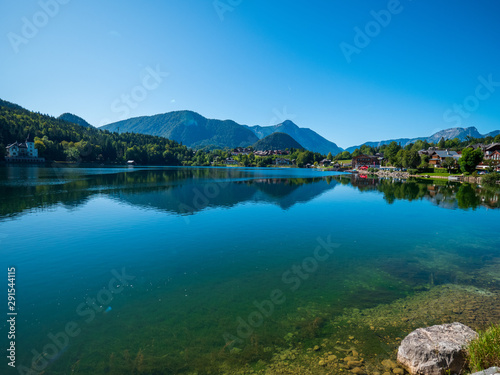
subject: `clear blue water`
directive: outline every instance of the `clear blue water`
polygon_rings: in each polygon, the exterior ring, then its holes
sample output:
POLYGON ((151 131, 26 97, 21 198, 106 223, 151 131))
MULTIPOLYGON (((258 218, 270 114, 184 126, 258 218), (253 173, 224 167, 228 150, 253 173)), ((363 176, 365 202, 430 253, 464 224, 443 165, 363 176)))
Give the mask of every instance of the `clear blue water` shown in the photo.
MULTIPOLYGON (((332 172, 299 169, 123 168, 50 168, 12 166, 0 168, 0 264, 6 280, 8 267, 16 266, 17 364, 47 374, 68 374, 135 373, 139 374, 208 373, 228 361, 224 353, 235 347, 243 354, 231 367, 269 360, 269 351, 253 350, 255 339, 265 348, 280 347, 287 332, 301 332, 302 323, 319 315, 335 317, 347 308, 363 309, 390 303, 423 287, 453 283, 498 290, 499 281, 466 278, 500 257, 498 193, 466 185, 393 182, 354 178, 332 172), (60 338, 60 347, 52 354, 50 333, 60 338), (62 340, 69 322, 75 335, 62 340), (116 273, 129 275, 127 280, 117 280, 116 273), (242 321, 255 323, 241 329, 242 321)), ((300 338, 301 342, 310 342, 332 333, 319 329, 300 338)), ((3 333, 8 328, 5 322, 1 325, 3 333)))

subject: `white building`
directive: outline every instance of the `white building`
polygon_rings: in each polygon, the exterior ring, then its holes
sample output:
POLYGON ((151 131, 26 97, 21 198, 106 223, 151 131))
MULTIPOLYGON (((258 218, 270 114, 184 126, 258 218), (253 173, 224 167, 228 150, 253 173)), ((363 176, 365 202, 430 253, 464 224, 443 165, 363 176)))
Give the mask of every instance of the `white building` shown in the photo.
POLYGON ((46 160, 43 158, 38 158, 38 149, 36 149, 33 141, 28 141, 28 137, 24 143, 16 142, 7 146, 6 149, 7 152, 6 157, 6 161, 15 162, 43 162, 46 160))

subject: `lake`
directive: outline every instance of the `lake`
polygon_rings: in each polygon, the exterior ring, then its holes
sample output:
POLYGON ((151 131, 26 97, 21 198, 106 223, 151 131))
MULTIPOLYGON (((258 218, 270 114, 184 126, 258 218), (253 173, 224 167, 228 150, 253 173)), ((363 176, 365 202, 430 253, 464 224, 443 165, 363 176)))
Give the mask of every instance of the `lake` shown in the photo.
MULTIPOLYGON (((223 374, 272 373, 327 373, 342 368, 342 357, 355 352, 364 359, 364 372, 382 371, 381 360, 394 358, 400 339, 417 327, 457 320, 478 330, 500 320, 500 281, 499 192, 466 184, 456 184, 445 181, 397 181, 304 169, 132 167, 73 168, 56 165, 52 167, 0 166, 0 257, 6 284, 8 267, 16 267, 16 369, 6 373, 51 374, 223 374)), ((3 318, 2 341, 9 348, 6 334, 10 324, 3 318)), ((6 287, 2 288, 3 301, 7 301, 6 287)))

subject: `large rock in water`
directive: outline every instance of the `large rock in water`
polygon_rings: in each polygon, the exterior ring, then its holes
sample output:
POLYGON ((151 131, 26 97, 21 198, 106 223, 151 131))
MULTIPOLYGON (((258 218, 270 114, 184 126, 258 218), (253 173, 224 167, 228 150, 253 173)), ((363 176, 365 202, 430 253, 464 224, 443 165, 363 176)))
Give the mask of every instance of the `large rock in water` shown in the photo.
POLYGON ((465 362, 465 346, 472 340, 477 337, 477 333, 468 327, 460 323, 455 322, 450 324, 437 325, 426 328, 420 328, 410 333, 402 342, 398 350, 397 360, 412 374, 425 375, 442 375, 448 370, 453 374, 460 374, 463 370, 465 362))

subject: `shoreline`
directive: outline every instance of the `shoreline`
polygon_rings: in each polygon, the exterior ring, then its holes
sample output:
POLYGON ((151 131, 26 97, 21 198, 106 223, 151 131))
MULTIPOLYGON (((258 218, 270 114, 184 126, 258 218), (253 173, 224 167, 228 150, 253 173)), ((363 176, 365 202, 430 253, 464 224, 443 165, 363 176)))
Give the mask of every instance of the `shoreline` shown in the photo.
POLYGON ((358 171, 351 171, 347 173, 362 175, 374 175, 378 177, 387 178, 407 179, 412 178, 430 180, 438 179, 439 180, 444 180, 452 182, 468 183, 475 184, 480 184, 482 180, 482 177, 467 176, 461 175, 440 176, 424 175, 413 175, 408 172, 402 172, 382 171, 362 173, 358 171), (458 177, 458 179, 454 180, 449 180, 449 176, 458 177))

